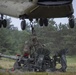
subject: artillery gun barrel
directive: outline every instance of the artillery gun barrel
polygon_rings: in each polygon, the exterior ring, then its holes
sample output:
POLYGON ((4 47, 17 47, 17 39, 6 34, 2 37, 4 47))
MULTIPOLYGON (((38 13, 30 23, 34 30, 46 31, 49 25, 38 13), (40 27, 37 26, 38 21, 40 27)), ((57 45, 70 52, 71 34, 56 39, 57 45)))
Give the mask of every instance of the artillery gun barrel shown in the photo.
POLYGON ((8 58, 11 59, 16 60, 20 57, 15 56, 5 55, 0 53, 0 57, 8 58))
POLYGON ((0 57, 8 58, 11 59, 16 60, 21 58, 21 60, 27 61, 30 60, 31 61, 35 59, 31 58, 26 58, 22 57, 22 59, 21 56, 15 56, 5 55, 0 53, 0 57))

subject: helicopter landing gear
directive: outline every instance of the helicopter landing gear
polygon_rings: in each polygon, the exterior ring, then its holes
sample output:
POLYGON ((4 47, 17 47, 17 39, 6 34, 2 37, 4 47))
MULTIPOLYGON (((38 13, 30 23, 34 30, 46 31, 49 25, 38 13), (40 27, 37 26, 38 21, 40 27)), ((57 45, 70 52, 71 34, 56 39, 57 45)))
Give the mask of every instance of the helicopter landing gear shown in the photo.
POLYGON ((46 18, 40 18, 39 22, 40 26, 44 26, 42 25, 47 26, 48 26, 48 19, 46 18))
POLYGON ((73 15, 69 17, 69 24, 70 28, 74 28, 75 24, 74 17, 73 15))
POLYGON ((5 29, 7 26, 7 20, 2 18, 4 17, 2 13, 1 15, 0 24, 0 28, 3 26, 5 29))
POLYGON ((0 29, 2 26, 2 21, 0 19, 0 29))
MULTIPOLYGON (((21 24, 21 29, 24 30, 26 29, 26 24, 27 26, 26 21, 25 19, 22 19, 21 24)), ((32 22, 34 20, 31 18, 29 18, 29 21, 32 22)))
POLYGON ((21 29, 24 30, 25 30, 26 26, 26 20, 22 20, 21 23, 21 29))
POLYGON ((45 26, 48 26, 48 19, 46 17, 43 21, 45 26))
POLYGON ((43 19, 41 17, 39 21, 40 26, 43 26, 43 19))
POLYGON ((2 22, 4 28, 8 27, 7 26, 7 20, 5 18, 2 22))

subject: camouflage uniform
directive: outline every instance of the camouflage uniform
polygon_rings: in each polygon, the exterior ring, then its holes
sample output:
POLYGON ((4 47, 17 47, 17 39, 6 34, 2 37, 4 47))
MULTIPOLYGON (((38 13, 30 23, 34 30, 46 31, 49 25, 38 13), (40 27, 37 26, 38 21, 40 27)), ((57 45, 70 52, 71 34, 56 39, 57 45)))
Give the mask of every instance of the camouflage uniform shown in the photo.
POLYGON ((19 57, 19 58, 15 64, 16 68, 20 68, 21 66, 21 64, 25 64, 25 60, 24 62, 23 58, 29 58, 29 49, 28 42, 25 42, 25 45, 23 51, 23 55, 19 57))
POLYGON ((25 42, 25 45, 23 51, 23 55, 28 54, 30 54, 30 50, 28 42, 25 42))
POLYGON ((29 42, 30 55, 31 57, 35 58, 37 54, 36 52, 40 47, 41 49, 41 45, 38 41, 37 36, 32 36, 30 42, 29 40, 30 44, 29 42))
POLYGON ((53 56, 54 60, 55 68, 56 66, 56 62, 58 61, 61 65, 60 71, 65 72, 67 67, 66 55, 67 51, 68 50, 64 49, 59 51, 53 56))
POLYGON ((43 46, 39 43, 36 33, 36 32, 33 26, 31 26, 32 30, 32 33, 31 38, 29 42, 29 47, 31 56, 32 55, 36 55, 36 51, 43 46))
POLYGON ((67 63, 66 56, 67 51, 68 50, 64 49, 59 52, 60 55, 61 65, 62 66, 61 69, 64 73, 65 72, 67 67, 67 63))

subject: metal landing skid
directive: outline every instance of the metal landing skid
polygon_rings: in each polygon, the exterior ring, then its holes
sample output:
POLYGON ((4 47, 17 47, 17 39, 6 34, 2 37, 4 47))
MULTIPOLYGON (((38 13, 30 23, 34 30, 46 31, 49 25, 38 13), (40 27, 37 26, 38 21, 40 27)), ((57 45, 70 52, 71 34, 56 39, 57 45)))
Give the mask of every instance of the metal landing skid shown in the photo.
MULTIPOLYGON (((40 26, 44 26, 42 25, 47 26, 48 26, 48 19, 46 18, 39 18, 41 19, 36 19, 36 22, 38 22, 40 26)), ((26 21, 25 19, 22 19, 21 24, 21 29, 24 30, 26 29, 26 24, 27 26, 26 21)), ((30 23, 30 25, 33 25, 33 19, 29 19, 30 23)))

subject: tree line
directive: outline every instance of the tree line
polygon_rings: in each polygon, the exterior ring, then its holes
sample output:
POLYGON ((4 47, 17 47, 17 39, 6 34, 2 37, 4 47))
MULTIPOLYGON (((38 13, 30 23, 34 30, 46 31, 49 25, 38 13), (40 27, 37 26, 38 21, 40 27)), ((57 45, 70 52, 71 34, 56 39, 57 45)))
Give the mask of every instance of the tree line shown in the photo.
MULTIPOLYGON (((76 26, 72 29, 70 29, 68 24, 64 24, 60 23, 61 24, 55 24, 57 23, 53 20, 55 19, 49 19, 49 24, 46 28, 45 26, 41 27, 38 25, 40 24, 35 21, 34 24, 34 26, 38 39, 40 43, 45 45, 45 48, 49 49, 52 54, 54 54, 56 51, 67 48, 68 50, 68 54, 71 55, 75 55, 76 53, 76 26)), ((11 19, 8 19, 8 24, 7 28, 1 28, 0 31, 0 53, 8 54, 11 55, 11 54, 14 55, 18 53, 21 54, 24 47, 26 41, 28 41, 31 37, 31 32, 29 24, 27 22, 27 26, 26 30, 22 31, 19 31, 17 27, 14 27, 14 25, 11 25, 11 19)))

